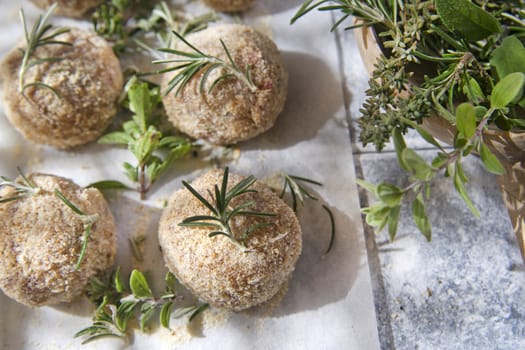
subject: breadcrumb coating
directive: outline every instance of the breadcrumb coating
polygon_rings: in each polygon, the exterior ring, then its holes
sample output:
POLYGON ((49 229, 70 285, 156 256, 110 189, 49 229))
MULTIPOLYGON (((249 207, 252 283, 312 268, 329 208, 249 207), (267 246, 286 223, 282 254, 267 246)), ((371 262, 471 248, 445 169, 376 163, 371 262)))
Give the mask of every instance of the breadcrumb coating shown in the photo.
POLYGON ((60 35, 57 40, 69 42, 72 46, 62 45, 47 45, 39 47, 35 52, 33 59, 52 57, 57 57, 61 60, 38 64, 27 70, 25 82, 42 82, 57 90, 59 97, 46 87, 28 87, 25 91, 25 96, 18 91, 18 76, 22 59, 21 49, 25 44, 16 47, 8 54, 0 68, 0 75, 4 84, 3 104, 8 120, 28 139, 37 143, 50 145, 62 149, 84 144, 96 139, 101 135, 117 112, 117 103, 123 84, 123 79, 119 61, 108 43, 93 32, 72 28, 70 32, 60 35))
MULTIPOLYGON (((169 200, 168 206, 162 214, 159 227, 159 240, 167 266, 179 279, 188 288, 200 299, 216 307, 238 311, 258 305, 271 299, 281 288, 291 275, 302 249, 302 240, 300 227, 294 212, 275 194, 263 184, 256 182, 253 187, 258 192, 244 194, 232 201, 232 207, 253 199, 255 204, 250 210, 275 214, 275 217, 261 218, 238 216, 233 220, 232 229, 238 237, 250 226, 263 221, 269 224, 258 229, 248 237, 246 244, 247 248, 243 249, 224 236, 207 237, 211 229, 199 227, 183 227, 178 225, 185 218, 196 215, 209 215, 210 211, 186 189, 176 191, 169 200)), ((213 190, 213 185, 222 183, 222 171, 212 170, 194 181, 191 186, 211 201, 209 190, 213 190)), ((230 174, 229 189, 243 178, 238 175, 230 174)))
POLYGON ((244 11, 251 7, 254 4, 255 0, 203 0, 207 5, 218 11, 225 12, 237 12, 244 11))
MULTIPOLYGON (((203 72, 197 73, 181 91, 177 97, 174 90, 162 98, 170 121, 181 131, 197 139, 203 139, 213 144, 222 145, 232 144, 252 138, 271 128, 284 107, 288 85, 288 75, 277 47, 268 37, 245 25, 229 24, 221 24, 190 35, 186 39, 193 45, 206 54, 218 57, 225 61, 229 61, 219 39, 223 40, 237 66, 243 68, 249 66, 252 79, 258 89, 254 91, 245 83, 233 77, 222 81, 208 94, 208 90, 216 78, 230 72, 223 68, 215 69, 208 77, 204 92, 201 94, 200 83, 203 72)), ((174 74, 165 74, 162 85, 164 92, 174 74)), ((182 51, 188 51, 188 47, 180 41, 176 48, 182 51)))
POLYGON ((35 5, 43 9, 49 8, 52 4, 57 3, 58 5, 54 13, 58 15, 66 16, 70 17, 79 18, 83 16, 87 11, 101 4, 104 0, 31 0, 35 5))
MULTIPOLYGON (((113 217, 103 196, 97 189, 90 188, 84 189, 67 179, 51 175, 33 174, 28 177, 39 189, 36 194, 16 200, 0 204, 0 287, 8 297, 28 306, 41 306, 71 301, 85 290, 91 278, 108 270, 113 264, 116 253, 116 230, 113 217), (98 214, 99 218, 92 227, 86 255, 78 270, 74 271, 82 246, 84 234, 84 226, 79 216, 54 194, 55 189, 59 190, 75 205, 86 214, 98 214)), ((11 197, 15 191, 11 188, 5 187, 0 190, 0 197, 11 197)))

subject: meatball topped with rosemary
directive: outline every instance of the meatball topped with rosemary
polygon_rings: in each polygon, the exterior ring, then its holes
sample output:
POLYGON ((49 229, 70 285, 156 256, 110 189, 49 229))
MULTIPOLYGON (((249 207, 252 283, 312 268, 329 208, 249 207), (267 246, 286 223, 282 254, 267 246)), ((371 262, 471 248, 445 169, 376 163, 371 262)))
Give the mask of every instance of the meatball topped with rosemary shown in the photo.
POLYGON ((71 29, 53 38, 63 44, 52 44, 35 47, 29 61, 24 63, 24 52, 29 49, 25 43, 13 49, 6 57, 0 69, 0 76, 3 82, 3 102, 5 113, 12 124, 28 139, 36 143, 49 145, 61 149, 69 148, 93 141, 101 135, 117 112, 117 103, 123 84, 123 79, 119 61, 106 41, 92 32, 78 29, 71 29), (31 65, 28 62, 40 62, 31 65), (21 78, 20 71, 25 70, 21 78))
POLYGON ((225 12, 237 12, 244 11, 251 7, 256 0, 203 0, 207 5, 218 11, 225 12))
POLYGON ((159 239, 166 265, 193 294, 203 301, 217 307, 238 311, 259 305, 273 298, 288 280, 292 273, 302 249, 302 242, 300 226, 293 210, 268 188, 251 177, 246 178, 217 170, 213 170, 196 179, 191 185, 174 193, 161 217, 159 229, 159 239), (220 217, 232 217, 228 220, 217 221, 208 217, 220 217), (203 197, 198 199, 196 193, 203 197))
POLYGON ((87 11, 103 3, 103 0, 31 0, 35 5, 43 9, 46 9, 50 7, 55 3, 57 4, 57 9, 53 12, 59 15, 78 18, 83 16, 87 11))
POLYGON ((51 175, 34 174, 11 183, 3 181, 0 190, 0 287, 8 297, 28 306, 39 306, 68 302, 83 293, 91 278, 104 272, 112 266, 116 253, 116 230, 113 217, 103 196, 97 189, 90 188, 84 189, 67 179, 51 175), (76 212, 73 207, 83 214, 76 212))
POLYGON ((187 81, 173 86, 174 79, 181 78, 180 72, 165 74, 162 85, 165 93, 163 100, 169 119, 179 130, 195 138, 203 139, 213 144, 222 145, 232 144, 252 138, 271 128, 284 107, 287 93, 288 75, 276 45, 266 36, 245 25, 221 24, 187 36, 187 43, 180 40, 175 48, 180 51, 194 53, 189 44, 208 57, 209 64, 200 69, 187 81))

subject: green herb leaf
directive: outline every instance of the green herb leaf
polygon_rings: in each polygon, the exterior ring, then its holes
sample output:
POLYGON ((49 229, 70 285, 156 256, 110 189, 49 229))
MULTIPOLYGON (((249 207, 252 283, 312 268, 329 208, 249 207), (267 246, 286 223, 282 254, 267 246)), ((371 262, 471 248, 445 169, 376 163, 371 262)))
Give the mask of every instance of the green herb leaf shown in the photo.
POLYGON ((121 182, 114 180, 103 180, 105 181, 100 181, 92 183, 86 186, 86 188, 95 188, 102 191, 107 190, 130 190, 130 188, 126 185, 121 182))
POLYGON ((418 195, 412 204, 412 210, 413 218, 415 223, 418 228, 428 241, 432 240, 431 239, 431 227, 423 200, 421 195, 418 195))
POLYGON ((416 178, 423 181, 429 181, 434 175, 434 170, 426 162, 426 161, 413 150, 406 147, 403 151, 401 156, 404 162, 407 166, 409 170, 413 173, 416 178))
POLYGON ((497 19, 484 10, 468 0, 435 0, 436 9, 442 21, 451 31, 456 32, 463 36, 467 41, 477 41, 502 31, 501 27, 497 19))
POLYGON ((397 206, 392 208, 391 208, 388 220, 388 231, 390 240, 392 243, 395 239, 397 232, 398 225, 401 208, 401 206, 397 206))
POLYGON ((459 105, 456 109, 456 126, 459 132, 463 134, 466 139, 470 139, 475 134, 477 126, 476 118, 476 114, 475 107, 470 103, 466 102, 459 105))
POLYGON ((99 138, 97 142, 101 144, 114 144, 127 145, 131 142, 133 141, 132 137, 126 133, 124 132, 111 132, 113 133, 106 134, 99 138))
POLYGON ((377 194, 380 200, 384 202, 387 206, 391 207, 395 207, 399 205, 404 194, 403 190, 394 185, 387 183, 380 183, 377 188, 377 194))
POLYGON ((131 274, 129 282, 131 290, 134 296, 139 299, 152 297, 152 292, 145 277, 141 272, 137 270, 133 270, 131 274))
POLYGON ((402 156, 403 151, 406 149, 406 144, 402 135, 402 131, 398 128, 394 128, 392 133, 394 145, 398 161, 399 164, 402 169, 409 172, 409 168, 402 156))
POLYGON ((361 187, 377 196, 377 185, 375 185, 363 179, 356 179, 357 184, 361 187))
POLYGON ((505 38, 499 47, 496 48, 493 53, 490 61, 491 65, 495 68, 500 78, 501 79, 512 73, 517 72, 525 73, 525 48, 521 41, 514 35, 505 38))
POLYGON ((172 302, 168 302, 162 306, 159 317, 160 322, 163 327, 169 329, 170 321, 171 316, 174 304, 172 302))
POLYGON ((480 156, 484 165, 486 169, 492 173, 497 175, 501 175, 505 174, 505 169, 501 163, 495 155, 491 151, 487 145, 483 143, 480 143, 480 156))
POLYGON ((378 231, 381 231, 384 227, 386 225, 391 208, 382 203, 376 203, 371 206, 367 208, 361 209, 366 215, 366 220, 367 224, 371 226, 376 227, 378 231))
POLYGON ((497 83, 492 92, 491 99, 491 107, 497 109, 506 108, 509 104, 518 102, 522 98, 525 80, 525 74, 520 72, 516 72, 510 74, 506 76, 501 80, 497 83))
POLYGON ((462 178, 462 176, 459 171, 455 171, 454 174, 454 184, 457 191, 467 205, 471 211, 476 217, 480 217, 480 214, 473 204, 472 201, 468 195, 464 186, 464 182, 462 178))

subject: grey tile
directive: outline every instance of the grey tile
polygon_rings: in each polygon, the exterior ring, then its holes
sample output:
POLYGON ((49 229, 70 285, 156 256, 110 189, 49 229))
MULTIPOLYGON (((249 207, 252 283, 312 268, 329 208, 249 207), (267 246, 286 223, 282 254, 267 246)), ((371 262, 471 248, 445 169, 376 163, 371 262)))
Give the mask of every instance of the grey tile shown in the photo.
MULTIPOLYGON (((432 197, 426 205, 433 227, 433 242, 427 243, 412 222, 410 208, 404 206, 401 216, 397 241, 389 244, 385 233, 377 234, 376 241, 381 272, 373 271, 381 276, 385 291, 383 300, 376 298, 376 308, 380 314, 379 322, 390 322, 389 327, 379 327, 380 337, 385 338, 390 328, 395 349, 464 349, 516 349, 525 347, 525 312, 522 306, 525 299, 525 271, 508 217, 497 184, 496 178, 484 171, 477 158, 471 157, 464 161, 465 170, 472 180, 467 186, 468 192, 482 214, 480 219, 475 218, 452 188, 451 179, 440 178, 431 185, 432 197)), ((371 182, 390 181, 400 186, 407 185, 406 176, 399 168, 394 153, 356 155, 364 178, 371 182)), ((433 156, 431 152, 420 152, 427 160, 433 156)))

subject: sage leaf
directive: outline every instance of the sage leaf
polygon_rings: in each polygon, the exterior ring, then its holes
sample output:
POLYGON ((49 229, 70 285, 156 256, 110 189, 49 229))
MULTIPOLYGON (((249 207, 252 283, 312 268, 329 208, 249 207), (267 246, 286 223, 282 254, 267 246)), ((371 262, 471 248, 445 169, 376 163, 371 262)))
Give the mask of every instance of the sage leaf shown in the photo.
POLYGON ((133 270, 130 276, 129 282, 131 290, 133 294, 137 299, 148 298, 152 297, 153 294, 144 275, 138 270, 133 270))
POLYGON ((130 190, 130 188, 126 185, 119 181, 113 180, 102 180, 104 181, 100 181, 92 183, 86 186, 86 188, 95 188, 102 191, 107 190, 116 190, 120 189, 125 190, 130 190))
POLYGON ((428 181, 434 176, 434 172, 431 166, 426 163, 426 161, 413 150, 408 148, 407 148, 402 151, 401 157, 407 166, 410 172, 412 172, 415 177, 420 180, 424 181, 428 181))
POLYGON ((140 329, 143 333, 144 332, 146 324, 152 317, 155 311, 155 305, 150 303, 143 303, 141 307, 139 319, 139 323, 140 329))
POLYGON ((424 129, 418 125, 416 124, 414 127, 415 129, 422 138, 427 142, 442 150, 443 150, 442 146, 437 141, 431 134, 424 129))
POLYGON ((356 181, 359 186, 372 193, 375 195, 377 195, 377 186, 363 179, 356 179, 356 181))
POLYGON ((390 207, 394 207, 399 205, 404 194, 403 190, 394 185, 387 183, 381 183, 377 188, 377 194, 380 200, 388 206, 390 207))
POLYGON ((480 143, 480 156, 485 167, 488 171, 492 173, 497 175, 501 175, 505 174, 505 169, 501 163, 495 155, 491 151, 487 145, 483 143, 480 143))
POLYGON ((461 132, 466 139, 470 139, 475 134, 477 125, 476 118, 476 114, 475 107, 470 103, 465 102, 459 105, 456 109, 456 126, 459 132, 461 132))
POLYGON ((477 41, 502 31, 502 29, 497 19, 481 8, 468 0, 435 0, 435 4, 437 12, 446 27, 452 31, 462 35, 467 41, 477 41))
POLYGON ((392 207, 388 220, 388 230, 390 241, 393 242, 396 236, 397 232, 398 225, 400 212, 401 210, 401 206, 397 206, 393 208, 392 207))
POLYGON ((420 231, 429 242, 431 239, 431 227, 430 223, 423 200, 421 195, 418 195, 412 204, 412 213, 414 221, 416 225, 420 231))
POLYGON ((468 195, 464 186, 461 176, 457 170, 454 174, 454 183, 456 190, 461 197, 467 205, 468 207, 475 216, 479 218, 480 214, 477 208, 474 206, 472 201, 468 195))
POLYGON ((525 47, 517 37, 513 35, 505 38, 499 47, 496 48, 493 53, 490 61, 491 65, 495 68, 498 75, 501 79, 510 74, 516 72, 525 73, 525 47))
POLYGON ((505 108, 505 107, 514 102, 518 102, 521 98, 523 94, 523 90, 525 81, 525 74, 520 72, 516 72, 510 74, 506 76, 501 80, 497 83, 492 92, 491 99, 491 107, 497 109, 505 108))
POLYGON ((172 302, 168 302, 162 306, 159 317, 160 322, 162 326, 169 329, 170 321, 171 316, 174 304, 172 302))
POLYGON ((398 161, 399 164, 402 169, 406 171, 409 171, 408 165, 405 162, 402 157, 402 153, 406 148, 406 144, 402 135, 402 133, 400 129, 396 127, 397 128, 394 128, 392 133, 393 141, 398 161))
POLYGON ((103 144, 114 144, 127 145, 131 142, 133 141, 132 137, 126 133, 124 132, 113 132, 103 136, 98 139, 98 143, 103 144))

